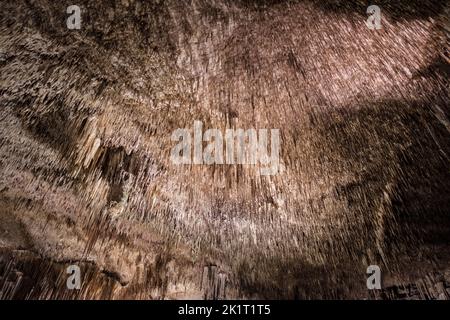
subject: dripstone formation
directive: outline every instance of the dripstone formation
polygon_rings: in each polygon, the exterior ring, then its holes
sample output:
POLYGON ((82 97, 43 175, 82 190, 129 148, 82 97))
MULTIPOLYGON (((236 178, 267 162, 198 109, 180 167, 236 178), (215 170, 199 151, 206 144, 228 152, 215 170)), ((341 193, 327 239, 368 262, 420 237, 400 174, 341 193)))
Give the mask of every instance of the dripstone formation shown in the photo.
POLYGON ((349 299, 450 299, 450 207, 449 6, 447 1, 378 1, 382 15, 382 30, 371 30, 366 26, 368 1, 145 0, 87 1, 16 0, 0 2, 0 299, 244 299, 349 299), (260 176, 256 165, 176 165, 170 161, 173 131, 191 127, 195 120, 203 122, 205 129, 264 128, 280 129, 280 173, 260 176), (367 290, 367 266, 378 265, 382 271, 383 290, 367 290), (81 9, 81 29, 67 29, 67 6, 78 5, 81 9), (81 289, 69 290, 66 285, 69 265, 80 266, 81 289))

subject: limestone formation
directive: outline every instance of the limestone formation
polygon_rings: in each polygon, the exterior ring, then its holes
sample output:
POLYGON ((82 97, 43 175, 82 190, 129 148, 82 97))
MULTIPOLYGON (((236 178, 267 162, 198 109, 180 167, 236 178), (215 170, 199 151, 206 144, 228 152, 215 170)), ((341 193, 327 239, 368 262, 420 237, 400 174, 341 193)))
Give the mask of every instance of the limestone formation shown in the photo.
POLYGON ((232 298, 289 299, 367 298, 372 299, 450 299, 450 206, 449 7, 447 1, 380 1, 383 29, 371 30, 366 26, 368 1, 349 0, 167 0, 75 1, 21 0, 0 2, 0 299, 228 299, 232 298), (194 121, 202 121, 206 129, 267 128, 280 129, 282 171, 275 175, 258 175, 258 165, 176 165, 170 161, 172 132, 180 128, 191 128, 194 121), (368 265, 379 265, 383 273, 383 291, 369 291, 366 286, 368 265), (81 267, 81 290, 69 290, 66 286, 68 265, 81 267), (81 29, 67 29, 69 5, 78 5, 81 10, 81 29))

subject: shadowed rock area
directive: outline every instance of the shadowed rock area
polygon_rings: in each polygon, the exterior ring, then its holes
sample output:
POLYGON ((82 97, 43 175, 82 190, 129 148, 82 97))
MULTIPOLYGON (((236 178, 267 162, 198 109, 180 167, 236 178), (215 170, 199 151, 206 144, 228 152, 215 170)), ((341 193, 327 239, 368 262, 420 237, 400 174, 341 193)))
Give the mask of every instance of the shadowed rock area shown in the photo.
POLYGON ((383 17, 381 30, 371 30, 366 26, 368 1, 145 0, 97 1, 77 0, 82 19, 81 30, 69 30, 66 25, 68 1, 21 0, 0 2, 0 299, 360 299, 450 299, 450 207, 449 6, 447 1, 379 1, 383 17), (195 119, 204 123, 204 128, 279 128, 281 136, 281 173, 270 176, 258 175, 258 165, 176 165, 170 161, 171 135, 177 128, 192 128, 195 119), (383 290, 367 290, 367 266, 380 265, 383 277, 383 290), (67 290, 67 266, 76 264, 81 268, 81 290, 67 290))

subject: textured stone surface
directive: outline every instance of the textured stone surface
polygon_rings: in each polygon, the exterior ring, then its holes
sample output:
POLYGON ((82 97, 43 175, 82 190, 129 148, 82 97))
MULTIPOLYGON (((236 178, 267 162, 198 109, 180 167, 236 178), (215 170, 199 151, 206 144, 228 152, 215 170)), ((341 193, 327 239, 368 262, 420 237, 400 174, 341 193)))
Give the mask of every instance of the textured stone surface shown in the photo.
POLYGON ((136 298, 140 299, 225 298, 448 298, 450 249, 449 100, 448 8, 445 1, 382 1, 383 30, 371 31, 366 26, 366 1, 233 1, 229 0, 157 1, 77 1, 82 10, 82 28, 78 31, 67 30, 65 1, 23 0, 0 3, 0 298, 136 298), (255 167, 242 165, 178 166, 170 163, 171 134, 176 128, 192 127, 194 119, 202 121, 209 128, 281 128, 283 173, 275 176, 257 176, 255 167), (366 267, 378 263, 383 270, 385 291, 374 293, 366 290, 366 267), (70 291, 65 288, 65 266, 79 264, 83 273, 82 290, 70 291))

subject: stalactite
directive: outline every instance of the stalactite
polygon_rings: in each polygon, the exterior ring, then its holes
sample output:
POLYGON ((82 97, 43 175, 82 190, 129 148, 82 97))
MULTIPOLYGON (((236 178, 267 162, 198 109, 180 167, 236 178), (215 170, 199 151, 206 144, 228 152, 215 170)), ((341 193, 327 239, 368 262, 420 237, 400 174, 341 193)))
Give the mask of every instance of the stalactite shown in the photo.
POLYGON ((445 1, 383 1, 383 28, 378 30, 367 29, 366 1, 314 0, 267 1, 239 0, 96 1, 76 0, 82 15, 81 30, 68 30, 65 3, 47 0, 1 2, 0 7, 0 299, 152 299, 299 298, 448 299, 450 295, 449 264, 450 260, 449 91, 448 75, 449 7, 445 1), (271 177, 258 174, 260 168, 251 164, 176 165, 170 161, 173 131, 191 127, 199 120, 205 129, 280 129, 280 171, 271 177), (366 290, 366 267, 379 264, 385 274, 384 289, 375 293, 366 290), (78 265, 82 273, 80 290, 67 290, 67 266, 78 265))

